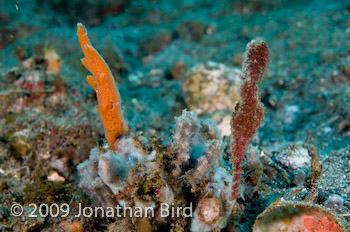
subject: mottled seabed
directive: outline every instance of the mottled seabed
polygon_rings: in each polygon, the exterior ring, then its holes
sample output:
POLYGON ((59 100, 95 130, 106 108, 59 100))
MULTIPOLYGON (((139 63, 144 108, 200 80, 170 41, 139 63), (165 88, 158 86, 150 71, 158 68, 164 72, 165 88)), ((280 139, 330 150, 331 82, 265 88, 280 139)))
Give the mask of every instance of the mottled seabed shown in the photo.
MULTIPOLYGON (((282 0, 230 1, 155 0, 143 1, 119 0, 93 1, 83 0, 63 1, 24 0, 16 1, 0 0, 0 221, 1 231, 102 231, 205 230, 251 231, 256 218, 273 202, 277 204, 307 202, 325 208, 302 212, 309 216, 317 210, 329 212, 338 218, 345 231, 349 230, 350 204, 350 93, 350 4, 345 1, 286 1, 282 0), (224 204, 219 217, 226 220, 215 228, 203 224, 200 219, 180 217, 135 219, 112 217, 75 217, 29 216, 33 208, 29 204, 69 204, 70 210, 78 210, 80 206, 97 206, 103 204, 100 197, 110 204, 116 205, 129 197, 133 205, 149 203, 174 202, 178 205, 187 206, 192 202, 194 207, 216 204, 217 200, 226 201, 207 190, 209 183, 230 187, 230 179, 225 179, 231 172, 229 144, 231 114, 239 94, 243 56, 247 43, 256 38, 266 41, 270 50, 270 64, 259 89, 260 98, 265 107, 265 116, 246 153, 246 159, 243 163, 242 188, 235 206, 224 204), (134 158, 131 162, 120 159, 115 160, 106 147, 103 128, 97 109, 97 100, 94 91, 84 79, 88 73, 79 61, 83 56, 76 34, 76 25, 80 21, 88 28, 90 40, 110 66, 121 95, 123 114, 134 135, 119 141, 121 149, 115 153, 134 158), (100 156, 125 168, 116 174, 113 184, 108 184, 101 172, 95 180, 101 181, 100 191, 87 189, 77 169, 78 164, 89 159, 93 176, 100 171, 95 156, 100 156), (184 143, 190 156, 189 162, 183 165, 178 155, 184 143), (24 213, 18 217, 11 214, 11 208, 16 202, 24 207, 24 213), (125 195, 115 194, 115 186, 131 186, 125 195), (312 157, 315 152, 320 165, 312 164, 312 157), (194 135, 189 137, 182 136, 188 130, 194 135), (210 164, 201 170, 201 162, 210 164), (129 147, 137 149, 130 156, 129 147), (309 183, 313 172, 315 183, 309 183), (184 108, 197 114, 183 112, 184 108), (146 165, 154 157, 154 162, 146 165)), ((327 231, 320 220, 319 231, 327 231)), ((298 224, 290 218, 289 225, 298 224)))

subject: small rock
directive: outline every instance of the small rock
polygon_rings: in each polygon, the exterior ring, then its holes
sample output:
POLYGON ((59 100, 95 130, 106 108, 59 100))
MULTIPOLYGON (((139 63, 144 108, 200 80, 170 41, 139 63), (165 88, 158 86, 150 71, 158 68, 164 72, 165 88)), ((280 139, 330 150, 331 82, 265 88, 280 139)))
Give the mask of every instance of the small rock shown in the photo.
POLYGON ((4 181, 1 181, 0 184, 0 193, 1 193, 9 188, 8 184, 4 181))
POLYGON ((284 109, 283 118, 285 119, 283 119, 285 123, 290 124, 294 122, 295 122, 298 117, 300 111, 300 107, 297 105, 290 105, 292 106, 288 106, 284 109))
POLYGON ((292 183, 295 185, 297 185, 303 182, 303 180, 304 182, 306 177, 305 174, 302 170, 297 170, 293 176, 292 179, 292 183))
POLYGON ((238 66, 242 66, 243 60, 243 56, 240 54, 236 54, 233 58, 232 63, 234 64, 232 65, 238 66))
POLYGON ((65 178, 61 176, 56 172, 53 172, 46 178, 50 181, 55 182, 65 182, 65 178))
POLYGON ((222 214, 222 204, 220 199, 218 198, 209 198, 203 197, 199 202, 197 207, 198 215, 199 220, 203 222, 208 225, 216 224, 214 223, 220 218, 220 214, 222 214))
POLYGON ((343 65, 342 68, 343 73, 347 76, 350 77, 350 66, 343 65))
POLYGON ((350 129, 350 125, 348 121, 344 120, 340 122, 338 126, 339 131, 344 132, 348 131, 350 129))
POLYGON ((343 197, 337 194, 333 194, 328 197, 328 199, 324 202, 324 206, 328 208, 332 209, 336 211, 338 211, 343 207, 344 201, 343 197))
POLYGON ((276 162, 280 164, 286 168, 290 170, 296 170, 302 168, 309 169, 311 166, 311 158, 309 154, 307 149, 300 145, 293 145, 295 144, 291 145, 279 152, 274 156, 276 162))
POLYGON ((188 68, 185 63, 181 60, 180 60, 176 62, 172 67, 170 72, 172 77, 175 79, 182 79, 185 75, 188 68))
POLYGON ((220 132, 221 136, 227 136, 231 135, 231 124, 230 126, 231 117, 232 116, 228 115, 224 117, 223 117, 222 121, 218 123, 217 127, 220 132))

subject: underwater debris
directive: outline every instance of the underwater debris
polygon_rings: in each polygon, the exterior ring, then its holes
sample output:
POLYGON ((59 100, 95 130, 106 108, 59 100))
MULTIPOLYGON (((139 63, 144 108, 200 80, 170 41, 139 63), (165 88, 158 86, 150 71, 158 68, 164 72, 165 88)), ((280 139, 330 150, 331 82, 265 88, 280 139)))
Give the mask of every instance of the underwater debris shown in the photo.
MULTIPOLYGON (((273 155, 272 159, 275 163, 274 167, 278 166, 283 169, 287 176, 287 184, 297 185, 304 182, 307 177, 310 173, 311 165, 311 160, 312 158, 309 152, 307 145, 295 144, 292 143, 287 147, 277 151, 273 155)), ((278 172, 282 173, 281 171, 278 172)))
POLYGON ((211 198, 203 197, 199 202, 197 207, 199 220, 203 222, 208 225, 210 225, 215 224, 218 220, 222 211, 222 207, 221 200, 220 198, 211 198))
POLYGON ((106 139, 109 145, 113 148, 116 140, 120 135, 127 134, 129 130, 128 126, 124 120, 122 115, 120 95, 111 72, 107 64, 97 50, 93 48, 87 36, 87 31, 81 23, 77 23, 77 33, 81 47, 85 57, 81 61, 84 66, 91 72, 93 76, 87 76, 86 81, 93 87, 96 92, 97 98, 99 103, 98 110, 104 126, 106 139))
POLYGON ((223 136, 229 136, 231 132, 230 129, 230 114, 239 97, 239 89, 243 81, 241 77, 241 70, 237 68, 231 68, 219 63, 208 61, 208 62, 192 67, 187 73, 182 85, 182 90, 184 94, 187 108, 196 112, 199 116, 213 119, 218 125, 222 137, 223 136))
POLYGON ((61 65, 60 57, 54 49, 48 49, 48 50, 44 52, 44 59, 47 64, 47 69, 51 71, 55 74, 57 75, 58 74, 62 64, 61 65))
POLYGON ((305 168, 305 167, 309 167, 311 164, 311 156, 307 148, 297 144, 292 144, 285 148, 279 151, 274 154, 274 160, 283 167, 289 171, 294 170, 306 169, 305 168))
MULTIPOLYGON (((184 189, 189 185, 191 193, 198 196, 190 201, 197 204, 190 226, 192 231, 210 231, 215 228, 224 228, 231 214, 234 203, 230 200, 231 192, 231 183, 232 177, 226 166, 222 166, 222 156, 224 145, 220 138, 219 132, 214 122, 209 119, 200 122, 195 112, 184 110, 181 116, 176 118, 176 122, 172 130, 172 141, 169 145, 165 145, 171 159, 169 167, 165 169, 177 180, 184 180, 180 182, 176 181, 177 184, 185 184, 184 189), (215 220, 208 219, 205 215, 213 213, 215 220), (213 198, 218 199, 213 202, 219 201, 221 206, 217 207, 212 201, 213 198)), ((177 190, 177 198, 183 194, 177 190)))
POLYGON ((98 174, 96 167, 98 167, 99 160, 98 153, 99 155, 98 147, 91 150, 89 159, 81 163, 77 167, 79 178, 79 187, 85 192, 94 200, 95 204, 100 205, 107 207, 108 206, 112 206, 114 202, 113 197, 113 193, 103 181, 101 177, 98 174))
POLYGON ((251 139, 256 132, 264 115, 264 109, 257 96, 258 88, 256 84, 257 82, 261 82, 269 61, 269 50, 266 42, 252 40, 247 46, 246 52, 244 56, 243 69, 243 76, 246 80, 241 87, 241 96, 232 114, 231 127, 232 132, 231 143, 231 150, 233 173, 232 200, 235 200, 238 196, 242 172, 242 162, 244 158, 245 151, 251 139))
MULTIPOLYGON (((227 167, 222 166, 222 161, 223 144, 215 124, 209 119, 200 122, 195 113, 184 110, 181 116, 176 119, 176 123, 171 130, 171 142, 157 147, 157 150, 150 150, 152 141, 144 137, 130 134, 116 141, 114 151, 104 148, 95 147, 91 152, 90 159, 78 165, 78 171, 80 179, 79 185, 94 201, 98 205, 105 207, 113 206, 142 208, 151 207, 156 214, 147 221, 154 226, 166 226, 173 229, 178 228, 182 230, 187 223, 192 228, 202 228, 206 230, 213 228, 224 228, 231 214, 234 202, 230 200, 231 192, 231 184, 232 177, 227 167), (212 210, 218 210, 219 217, 210 224, 203 216, 203 210, 197 208, 198 201, 212 197, 219 200, 221 207, 212 210), (194 219, 190 221, 182 214, 174 218, 165 217, 160 214, 163 204, 179 207, 194 207, 194 219), (183 189, 189 192, 190 196, 184 196, 183 189)), ((133 228, 138 228, 139 224, 147 223, 137 218, 131 218, 133 228)), ((210 211, 211 207, 205 209, 210 211)))
POLYGON ((125 137, 116 141, 116 150, 114 151, 96 147, 91 150, 89 159, 77 166, 78 172, 80 179, 79 186, 95 200, 95 203, 104 207, 113 206, 115 198, 113 195, 120 195, 127 187, 130 170, 134 168, 139 164, 143 164, 149 159, 155 158, 153 156, 146 154, 137 138, 129 137, 125 137))
POLYGON ((183 83, 182 84, 182 89, 184 93, 186 105, 189 110, 193 110, 199 115, 207 114, 219 110, 232 110, 232 102, 236 102, 239 97, 239 89, 242 83, 241 72, 238 68, 230 68, 222 64, 221 64, 210 61, 203 64, 197 65, 193 67, 189 70, 183 83))
POLYGON ((344 204, 344 198, 341 196, 337 194, 331 194, 324 203, 323 205, 326 207, 331 209, 337 212, 339 212, 343 206, 344 204))
POLYGON ((212 168, 213 176, 207 184, 205 189, 201 191, 203 195, 199 200, 191 222, 191 227, 190 231, 208 231, 219 230, 225 228, 227 224, 229 219, 232 215, 233 209, 237 202, 231 200, 232 190, 231 185, 232 177, 229 171, 225 168, 220 166, 216 166, 215 168, 212 168))
POLYGON ((176 169, 176 173, 174 173, 174 176, 178 176, 182 172, 181 167, 187 164, 190 158, 191 152, 190 148, 195 144, 198 143, 198 134, 200 126, 199 120, 197 116, 194 112, 184 110, 181 116, 176 119, 176 126, 173 130, 173 137, 172 146, 176 154, 176 156, 173 162, 176 169))
POLYGON ((264 170, 264 174, 265 172, 269 178, 268 181, 272 183, 277 181, 276 180, 277 176, 281 176, 281 179, 288 184, 290 184, 290 182, 288 174, 286 170, 285 170, 277 163, 271 158, 272 155, 263 151, 262 151, 260 155, 260 159, 263 165, 264 170))
POLYGON ((180 79, 184 78, 188 68, 186 64, 185 64, 183 60, 177 60, 172 66, 170 71, 171 77, 172 78, 176 79, 180 79))
POLYGON ((201 182, 205 182, 209 176, 208 170, 211 170, 216 164, 221 155, 224 146, 220 139, 219 133, 214 122, 209 119, 200 122, 195 112, 183 110, 182 115, 176 118, 176 123, 172 130, 172 141, 169 147, 171 153, 175 153, 175 156, 171 162, 175 168, 172 170, 172 174, 177 177, 185 174, 185 180, 192 185, 192 191, 196 191, 196 190, 201 182), (189 164, 190 159, 196 162, 194 167, 189 164))

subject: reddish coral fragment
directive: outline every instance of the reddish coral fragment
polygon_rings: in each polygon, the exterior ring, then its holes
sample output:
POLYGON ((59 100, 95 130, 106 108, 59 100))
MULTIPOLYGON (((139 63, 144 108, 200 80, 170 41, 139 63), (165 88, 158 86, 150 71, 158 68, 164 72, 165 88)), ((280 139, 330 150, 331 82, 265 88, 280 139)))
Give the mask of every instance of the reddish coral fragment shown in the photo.
POLYGON ((242 164, 244 157, 245 151, 251 139, 257 131, 258 128, 263 118, 264 112, 264 108, 257 96, 258 91, 257 82, 261 82, 269 61, 269 50, 267 44, 263 41, 257 42, 253 40, 247 46, 243 66, 243 78, 246 79, 241 88, 241 95, 239 100, 232 115, 231 126, 232 135, 231 140, 231 150, 233 173, 232 196, 232 200, 237 199, 240 185, 240 181, 242 173, 242 164))
POLYGON ((304 216, 303 217, 303 224, 307 232, 342 232, 341 228, 335 223, 331 221, 326 217, 323 217, 321 221, 318 220, 312 216, 306 215, 304 216))

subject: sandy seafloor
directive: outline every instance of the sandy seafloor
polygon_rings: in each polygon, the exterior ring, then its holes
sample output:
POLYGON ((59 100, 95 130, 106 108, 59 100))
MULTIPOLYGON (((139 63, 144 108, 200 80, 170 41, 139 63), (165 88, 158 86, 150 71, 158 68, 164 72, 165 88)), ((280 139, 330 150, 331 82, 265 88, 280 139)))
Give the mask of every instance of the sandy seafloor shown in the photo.
MULTIPOLYGON (((90 149, 104 143, 103 128, 96 107, 97 103, 94 91, 84 80, 88 72, 79 62, 83 56, 76 34, 76 23, 81 22, 86 26, 90 40, 110 66, 120 91, 124 116, 133 132, 150 136, 165 137, 176 116, 180 116, 183 109, 189 108, 181 86, 187 77, 186 72, 196 65, 209 61, 223 64, 230 68, 241 68, 242 55, 248 42, 259 37, 267 42, 271 55, 268 70, 259 86, 260 96, 265 108, 265 117, 252 143, 266 152, 273 153, 292 144, 303 144, 309 133, 312 137, 312 144, 317 148, 323 168, 319 183, 319 195, 325 199, 330 195, 336 194, 342 205, 333 209, 349 229, 350 202, 350 3, 344 0, 285 1, 281 0, 232 1, 226 0, 208 1, 181 0, 117 1, 110 0, 102 1, 76 0, 68 1, 0 0, 0 135, 0 231, 54 231, 59 222, 49 218, 35 220, 10 216, 9 208, 15 202, 25 205, 31 202, 47 201, 51 196, 62 202, 74 201, 74 197, 79 196, 85 201, 90 201, 76 185, 75 166, 89 156, 90 149), (61 67, 57 73, 45 76, 44 87, 55 86, 50 100, 43 99, 41 93, 22 92, 18 91, 18 79, 25 71, 20 66, 31 57, 35 57, 33 70, 43 70, 43 52, 52 49, 60 56, 61 67), (57 172, 66 179, 59 190, 47 187, 37 178, 45 180, 51 172, 57 172), (66 169, 40 162, 37 156, 44 154, 51 164, 55 162, 55 157, 62 158, 67 153, 72 161, 65 160, 66 169), (41 188, 42 193, 29 194, 41 188), (56 132, 57 139, 48 140, 56 132), (64 151, 56 154, 53 148, 64 151)), ((93 219, 81 222, 87 231, 104 231, 113 220, 93 219)), ((277 198, 291 189, 302 189, 299 183, 293 186, 277 183, 269 185, 277 198)), ((252 212, 241 231, 249 231, 256 216, 264 209, 252 212)), ((202 120, 209 115, 201 115, 202 120)))

